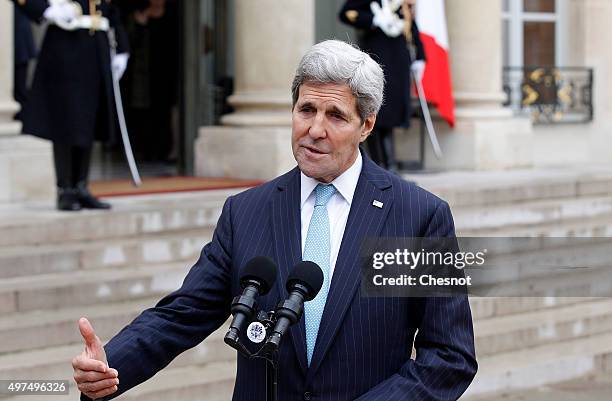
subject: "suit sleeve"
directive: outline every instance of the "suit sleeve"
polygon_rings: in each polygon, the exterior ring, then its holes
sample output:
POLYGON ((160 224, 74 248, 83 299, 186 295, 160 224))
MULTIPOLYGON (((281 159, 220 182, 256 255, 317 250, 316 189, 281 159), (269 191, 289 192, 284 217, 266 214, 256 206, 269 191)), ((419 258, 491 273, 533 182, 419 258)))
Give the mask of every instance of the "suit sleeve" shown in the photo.
POLYGON ((372 23, 373 19, 373 14, 371 11, 370 6, 371 0, 347 0, 339 12, 339 19, 344 23, 352 26, 358 29, 368 30, 373 29, 372 23))
MULTIPOLYGON (((389 400, 400 401, 442 401, 457 400, 466 390, 476 373, 477 367, 474 344, 474 337, 470 307, 466 294, 448 297, 433 297, 419 299, 422 318, 415 340, 416 358, 408 360, 397 373, 380 383, 358 399, 358 401, 389 400)), ((426 231, 424 237, 454 237, 454 225, 449 206, 441 200, 434 212, 426 231)))
POLYGON ((15 6, 19 8, 26 14, 28 18, 37 23, 40 23, 42 20, 44 11, 49 7, 48 0, 12 0, 15 6))
MULTIPOLYGON (((188 273, 180 289, 163 298, 155 307, 146 310, 108 342, 105 347, 109 366, 118 370, 120 383, 117 391, 103 400, 108 400, 118 396, 133 387, 147 380, 170 363, 177 355, 197 345, 226 321, 230 314, 231 296, 230 278, 232 239, 231 216, 231 198, 227 199, 211 242, 204 247, 198 260, 188 273)), ((85 395, 81 395, 81 400, 90 400, 85 395)))

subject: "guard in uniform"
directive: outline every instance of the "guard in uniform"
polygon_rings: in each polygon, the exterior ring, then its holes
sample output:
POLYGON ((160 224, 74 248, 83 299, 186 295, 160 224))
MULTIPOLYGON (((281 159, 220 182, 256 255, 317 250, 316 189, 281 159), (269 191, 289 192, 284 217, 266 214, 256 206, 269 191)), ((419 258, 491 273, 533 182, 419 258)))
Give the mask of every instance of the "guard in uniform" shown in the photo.
POLYGON ((413 11, 415 0, 347 0, 339 13, 340 20, 358 29, 358 42, 362 50, 368 53, 382 66, 385 76, 385 99, 377 117, 375 128, 367 140, 368 149, 372 159, 381 166, 393 171, 397 170, 392 134, 394 127, 408 127, 412 116, 411 99, 411 69, 420 80, 424 69, 425 54, 417 26, 413 19, 413 11))
POLYGON ((119 22, 119 12, 110 0, 12 0, 32 20, 38 23, 46 20, 49 24, 40 51, 37 65, 28 99, 22 112, 23 132, 52 141, 58 192, 57 208, 61 210, 76 211, 82 208, 109 209, 110 205, 95 198, 87 189, 90 160, 94 140, 113 142, 116 140, 116 116, 113 92, 111 67, 119 78, 127 67, 128 53, 128 44, 126 35, 119 22), (115 31, 117 55, 111 60, 109 29, 115 31))

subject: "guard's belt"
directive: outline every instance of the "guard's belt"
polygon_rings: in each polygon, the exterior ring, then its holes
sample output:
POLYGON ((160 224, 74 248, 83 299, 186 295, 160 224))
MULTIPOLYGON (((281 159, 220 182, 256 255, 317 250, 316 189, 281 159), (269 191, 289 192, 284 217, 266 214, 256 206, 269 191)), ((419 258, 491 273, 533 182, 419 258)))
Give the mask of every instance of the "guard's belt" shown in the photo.
POLYGON ((82 15, 77 17, 70 21, 70 23, 58 25, 62 29, 70 31, 80 29, 85 29, 93 31, 103 31, 105 32, 109 30, 110 24, 108 18, 104 17, 87 15, 82 15))

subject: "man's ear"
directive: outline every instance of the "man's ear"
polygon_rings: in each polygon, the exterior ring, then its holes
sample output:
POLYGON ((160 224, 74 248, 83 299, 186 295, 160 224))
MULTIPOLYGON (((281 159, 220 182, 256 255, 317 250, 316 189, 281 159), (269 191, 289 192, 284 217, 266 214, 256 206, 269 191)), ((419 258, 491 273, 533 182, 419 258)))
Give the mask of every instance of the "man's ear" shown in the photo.
POLYGON ((374 127, 376 119, 376 114, 372 114, 366 118, 362 126, 362 131, 360 137, 360 142, 364 142, 366 139, 371 133, 374 127))

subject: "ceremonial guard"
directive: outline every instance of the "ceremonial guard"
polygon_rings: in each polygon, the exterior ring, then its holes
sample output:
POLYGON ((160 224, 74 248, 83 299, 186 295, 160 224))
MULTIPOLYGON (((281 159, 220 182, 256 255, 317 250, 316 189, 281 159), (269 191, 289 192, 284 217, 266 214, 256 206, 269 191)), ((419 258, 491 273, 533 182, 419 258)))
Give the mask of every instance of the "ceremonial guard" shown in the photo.
POLYGON ((421 78, 425 67, 425 55, 417 26, 414 20, 414 0, 347 0, 339 14, 340 20, 358 29, 358 42, 362 50, 370 54, 383 68, 386 82, 384 92, 385 99, 378 115, 373 133, 367 139, 368 150, 373 160, 382 167, 392 170, 397 170, 392 132, 394 127, 408 127, 412 115, 411 102, 411 69, 416 77, 421 78))
POLYGON ((23 132, 47 139, 52 141, 58 192, 57 208, 61 210, 76 211, 82 208, 109 209, 110 205, 95 198, 87 188, 92 147, 95 140, 112 142, 116 140, 116 112, 113 93, 113 73, 116 79, 124 73, 128 60, 127 39, 119 21, 119 13, 110 0, 12 0, 29 18, 38 23, 45 21, 49 23, 40 51, 32 86, 22 113, 23 132), (111 58, 111 46, 116 46, 116 55, 111 58))

